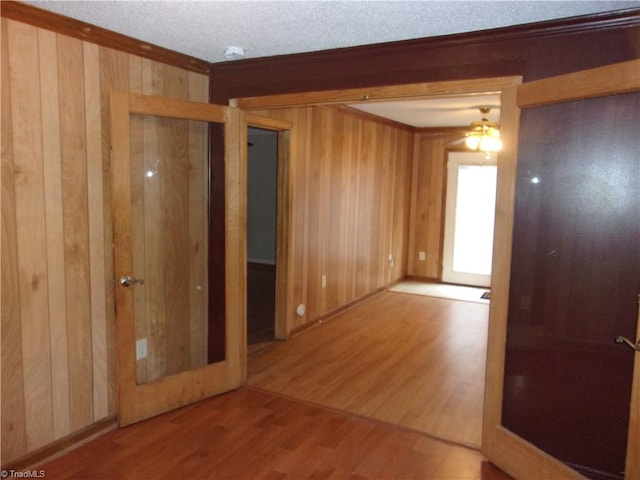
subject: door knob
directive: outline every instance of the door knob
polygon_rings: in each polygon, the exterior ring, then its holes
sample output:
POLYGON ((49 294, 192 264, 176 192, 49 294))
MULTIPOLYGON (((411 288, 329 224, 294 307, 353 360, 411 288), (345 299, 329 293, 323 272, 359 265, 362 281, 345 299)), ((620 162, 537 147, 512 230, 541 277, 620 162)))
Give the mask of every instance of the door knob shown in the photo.
POLYGON ((637 352, 640 352, 640 341, 634 344, 632 341, 623 336, 620 336, 616 337, 615 342, 619 344, 625 344, 637 352))
POLYGON ((129 276, 122 276, 119 281, 121 286, 126 287, 128 287, 132 285, 137 284, 143 285, 144 284, 144 280, 129 276))

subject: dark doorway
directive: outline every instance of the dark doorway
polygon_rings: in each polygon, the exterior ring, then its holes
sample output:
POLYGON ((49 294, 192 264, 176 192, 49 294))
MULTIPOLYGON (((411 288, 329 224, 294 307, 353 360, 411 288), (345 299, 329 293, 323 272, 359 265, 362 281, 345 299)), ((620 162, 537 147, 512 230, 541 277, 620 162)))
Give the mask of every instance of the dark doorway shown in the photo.
POLYGON ((247 307, 247 343, 250 350, 275 339, 275 289, 276 267, 277 205, 278 132, 255 128, 249 128, 248 133, 247 176, 247 307))

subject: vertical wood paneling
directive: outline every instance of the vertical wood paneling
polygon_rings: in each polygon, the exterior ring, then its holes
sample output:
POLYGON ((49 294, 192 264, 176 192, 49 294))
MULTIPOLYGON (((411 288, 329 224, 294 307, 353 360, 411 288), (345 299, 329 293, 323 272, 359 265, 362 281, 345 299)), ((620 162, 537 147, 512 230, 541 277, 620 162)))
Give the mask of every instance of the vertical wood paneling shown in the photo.
MULTIPOLYGON (((342 173, 340 181, 340 188, 343 193, 341 213, 342 219, 340 226, 340 243, 339 248, 342 253, 340 259, 341 266, 340 271, 340 281, 343 288, 339 290, 338 305, 348 304, 348 299, 352 297, 354 291, 353 287, 355 282, 354 239, 354 228, 356 216, 355 206, 356 170, 353 162, 343 162, 342 167, 342 173)), ((340 156, 349 159, 354 152, 356 141, 352 132, 357 120, 354 116, 345 115, 343 121, 343 147, 340 156)))
POLYGON ((358 261, 357 269, 358 273, 357 278, 356 298, 363 296, 371 292, 372 262, 376 262, 373 257, 373 236, 372 225, 375 221, 374 212, 377 216, 379 205, 373 189, 376 140, 374 130, 371 123, 362 123, 361 149, 359 153, 359 163, 361 167, 359 179, 358 228, 356 234, 358 241, 357 257, 358 261))
MULTIPOLYGON (((157 63, 2 18, 2 285, 2 461, 4 465, 117 411, 114 302, 110 168, 109 91, 137 90, 206 102, 208 98, 208 77, 184 72, 157 63)), ((193 143, 184 136, 181 150, 198 152, 201 171, 203 142, 193 143)), ((139 166, 142 174, 144 158, 139 166)))
POLYGON ((328 254, 326 260, 327 270, 332 273, 332 277, 328 279, 331 284, 335 284, 335 288, 328 288, 326 298, 326 310, 332 310, 342 305, 340 297, 345 290, 345 279, 341 272, 344 259, 344 238, 343 234, 344 230, 345 203, 348 196, 348 190, 343 190, 344 186, 343 180, 346 176, 345 169, 349 163, 342 161, 343 146, 345 142, 344 129, 345 115, 334 115, 331 130, 335 140, 329 143, 330 159, 330 170, 328 175, 330 190, 330 199, 327 223, 330 231, 336 233, 328 236, 328 252, 338 252, 334 255, 328 254))
POLYGON ((411 204, 412 196, 413 160, 415 149, 415 135, 408 132, 401 132, 398 146, 403 154, 397 156, 398 161, 403 163, 394 169, 396 175, 394 209, 394 227, 392 231, 392 249, 395 259, 390 281, 406 275, 410 248, 407 239, 411 240, 410 233, 412 222, 411 209, 398 207, 411 204))
POLYGON ((292 203, 291 228, 295 233, 291 248, 295 287, 287 309, 293 313, 298 304, 306 304, 307 311, 304 317, 294 316, 288 327, 295 329, 401 278, 407 273, 405 267, 410 195, 409 190, 413 150, 413 132, 367 120, 327 107, 306 107, 256 112, 293 122, 291 137, 291 166, 292 203), (391 253, 396 263, 391 269, 387 263, 391 253), (322 289, 322 274, 327 276, 327 287, 322 289))
POLYGON ((89 252, 91 309, 91 334, 93 367, 93 419, 105 418, 109 413, 108 396, 107 312, 106 292, 104 286, 106 270, 105 262, 104 223, 104 200, 102 195, 103 183, 102 134, 100 103, 100 77, 94 73, 100 70, 99 46, 87 43, 83 43, 85 128, 86 136, 87 180, 89 252))
POLYGON ((351 281, 351 287, 349 291, 349 298, 358 298, 359 271, 360 256, 359 241, 362 235, 359 235, 360 230, 359 220, 362 216, 360 208, 360 187, 361 165, 362 129, 362 122, 354 119, 354 123, 352 132, 353 142, 351 156, 352 154, 352 177, 351 182, 352 188, 351 192, 352 196, 352 211, 350 231, 351 241, 350 249, 352 274, 351 281))
POLYGON ((11 90, 15 208, 19 278, 20 318, 21 322, 26 434, 28 449, 35 449, 51 441, 53 437, 53 426, 51 369, 41 367, 50 364, 50 342, 46 253, 45 208, 42 147, 42 130, 40 100, 38 40, 36 28, 8 21, 9 62, 11 90))
POLYGON ((38 33, 40 50, 40 85, 42 98, 47 100, 42 102, 42 112, 45 197, 49 200, 46 211, 47 261, 49 289, 49 320, 51 332, 51 358, 53 405, 53 420, 54 438, 59 438, 70 431, 68 347, 67 334, 67 316, 64 253, 64 227, 62 205, 62 197, 61 146, 59 122, 59 90, 56 34, 41 29, 38 33))
POLYGON ((58 52, 60 87, 60 122, 62 166, 65 266, 68 322, 69 370, 69 388, 71 392, 71 425, 74 430, 87 426, 93 419, 93 377, 92 364, 87 360, 92 358, 91 330, 90 285, 88 230, 88 210, 86 138, 82 42, 59 35, 58 42, 58 52))
POLYGON ((442 250, 445 188, 446 174, 446 148, 448 143, 455 139, 447 136, 438 136, 422 135, 417 142, 418 150, 415 157, 413 185, 412 226, 408 264, 408 275, 433 279, 440 279, 442 271, 442 250), (419 251, 425 252, 425 261, 419 260, 419 251))
MULTIPOLYGON (((303 167, 300 172, 303 188, 301 194, 293 199, 293 203, 302 206, 295 209, 302 213, 295 228, 302 232, 302 243, 297 247, 301 248, 297 253, 300 266, 296 280, 301 284, 300 296, 296 297, 295 304, 309 304, 306 300, 310 294, 310 282, 306 281, 309 275, 309 266, 312 257, 308 256, 311 233, 308 222, 312 206, 310 202, 305 200, 310 197, 310 190, 312 181, 311 168, 311 142, 305 139, 309 139, 313 130, 312 109, 306 109, 298 112, 297 119, 302 127, 292 131, 292 135, 296 142, 298 147, 299 162, 303 167)), ((308 322, 309 314, 296 317, 296 327, 308 322)), ((297 159, 291 159, 292 162, 298 163, 297 159)))
POLYGON ((23 365, 21 313, 19 283, 19 265, 16 252, 18 247, 13 151, 11 99, 9 94, 10 82, 8 51, 7 21, 3 18, 1 22, 1 55, 3 60, 1 64, 1 87, 4 94, 0 95, 1 107, 0 143, 1 149, 1 242, 2 247, 1 262, 1 345, 1 432, 1 461, 3 465, 10 460, 19 456, 27 450, 25 416, 23 365))

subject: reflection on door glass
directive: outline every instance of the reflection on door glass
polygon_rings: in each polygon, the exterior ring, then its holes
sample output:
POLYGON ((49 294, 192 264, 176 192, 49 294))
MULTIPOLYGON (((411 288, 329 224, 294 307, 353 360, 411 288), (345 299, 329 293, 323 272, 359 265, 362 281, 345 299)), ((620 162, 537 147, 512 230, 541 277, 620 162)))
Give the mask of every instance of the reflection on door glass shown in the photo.
POLYGON ((135 277, 144 279, 144 285, 135 285, 134 298, 136 345, 136 375, 138 384, 204 366, 207 362, 208 312, 207 264, 209 187, 208 182, 208 124, 203 122, 133 115, 130 129, 133 269, 135 277))

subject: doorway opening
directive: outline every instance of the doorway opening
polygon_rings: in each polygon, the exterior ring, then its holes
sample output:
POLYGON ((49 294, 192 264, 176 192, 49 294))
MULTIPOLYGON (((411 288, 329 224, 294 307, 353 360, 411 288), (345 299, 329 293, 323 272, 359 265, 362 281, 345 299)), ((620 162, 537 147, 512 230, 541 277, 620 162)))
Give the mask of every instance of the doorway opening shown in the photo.
MULTIPOLYGON (((503 78, 451 83, 447 82, 399 87, 392 92, 376 87, 350 91, 316 92, 312 95, 308 94, 290 94, 271 96, 233 99, 231 103, 249 112, 253 111, 260 115, 269 115, 273 111, 278 111, 278 116, 296 117, 291 112, 279 113, 284 109, 324 105, 337 105, 341 108, 359 103, 382 103, 397 100, 408 100, 441 97, 451 98, 455 96, 476 95, 487 92, 501 94, 501 116, 505 124, 501 132, 505 144, 514 145, 515 137, 517 122, 517 110, 515 106, 515 86, 522 81, 519 77, 503 78)), ((292 318, 296 304, 307 298, 294 298, 292 289, 288 294, 285 312, 288 318, 287 332, 291 331, 293 325, 292 318)), ((512 152, 508 151, 500 155, 500 168, 508 170, 514 162, 512 152)), ((297 268, 299 259, 291 257, 287 270, 289 275, 297 268)), ((491 309, 495 304, 499 308, 504 308, 505 296, 500 296, 493 299, 491 309)), ((304 135, 304 130, 292 130, 293 141, 300 142, 300 135, 304 135)), ((259 353, 259 357, 265 358, 276 349, 267 349, 259 353)), ((411 201, 411 209, 415 208, 415 188, 412 184, 411 201)), ((299 170, 293 168, 292 182, 299 177, 299 170)), ((417 249, 411 242, 408 246, 409 255, 417 249)), ((303 355, 295 361, 303 362, 307 359, 303 355)), ((295 231, 296 226, 293 221, 290 228, 295 231)), ((249 382, 256 378, 249 374, 249 382)), ((479 398, 485 388, 480 388, 479 398)), ((416 159, 412 168, 416 170, 416 159)), ((430 384, 428 388, 438 388, 430 384)), ((441 223, 438 219, 438 227, 441 228, 441 223)), ((253 370, 250 361, 249 370, 253 370)), ((416 212, 409 212, 411 217, 416 212)), ((441 140, 445 146, 447 141, 441 140)), ((442 214, 440 207, 438 215, 442 214)), ((482 421, 482 415, 477 419, 482 421)), ((297 339, 306 337, 302 335, 297 339)), ((282 381, 282 376, 277 376, 282 381)))
POLYGON ((448 153, 447 168, 447 177, 442 282, 482 287, 489 287, 491 283, 491 272, 497 177, 497 157, 495 153, 488 156, 479 152, 461 152, 453 151, 448 153))
POLYGON ((249 351, 275 339, 275 320, 277 219, 278 163, 278 132, 249 126, 247 136, 248 140, 247 149, 247 343, 249 351))

